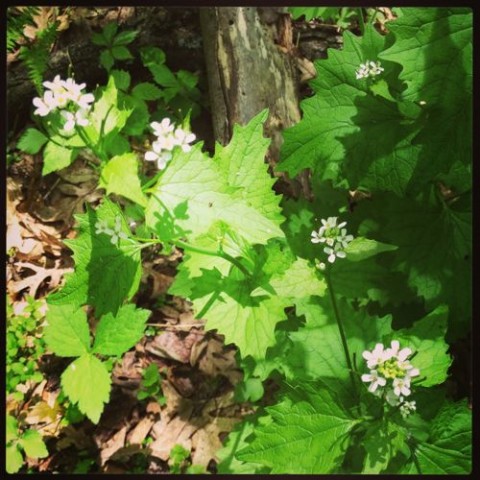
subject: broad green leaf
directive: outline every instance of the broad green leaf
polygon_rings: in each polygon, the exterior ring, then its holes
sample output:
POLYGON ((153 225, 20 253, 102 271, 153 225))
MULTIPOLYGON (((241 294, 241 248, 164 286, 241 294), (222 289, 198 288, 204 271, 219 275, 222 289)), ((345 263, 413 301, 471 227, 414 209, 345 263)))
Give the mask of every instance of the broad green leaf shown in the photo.
MULTIPOLYGON (((398 195, 405 191, 414 171, 419 148, 411 145, 411 139, 416 131, 415 127, 405 119, 396 103, 374 94, 369 89, 366 79, 357 80, 355 72, 366 60, 375 60, 384 47, 385 39, 371 25, 367 25, 364 37, 358 37, 348 31, 344 33, 344 48, 340 51, 329 49, 327 60, 316 60, 315 65, 318 75, 310 84, 316 95, 301 102, 304 117, 297 125, 285 130, 280 163, 277 169, 288 172, 292 177, 306 168, 312 168, 315 174, 324 180, 331 179, 337 184, 342 174, 347 178, 351 188, 363 187, 372 190, 394 190, 398 195)), ((380 78, 393 82, 396 75, 392 64, 381 63, 385 70, 380 78)))
POLYGON ((107 44, 111 44, 118 30, 118 24, 115 22, 110 22, 106 25, 105 25, 102 31, 102 34, 107 41, 107 44))
POLYGON ((424 128, 414 142, 422 145, 422 153, 415 173, 416 177, 432 178, 436 173, 444 171, 458 158, 465 163, 471 163, 472 99, 472 65, 473 17, 471 8, 405 8, 401 17, 389 23, 388 28, 396 39, 389 48, 378 56, 382 59, 398 63, 403 67, 399 77, 408 86, 402 96, 407 100, 415 102, 425 102, 424 109, 428 116, 424 128))
POLYGON ((104 404, 108 402, 110 394, 111 382, 110 374, 104 364, 94 356, 90 354, 84 354, 69 365, 62 375, 61 380, 62 387, 65 393, 73 403, 78 403, 78 408, 94 423, 98 423, 104 408, 104 404))
POLYGON ((6 442, 7 444, 12 441, 18 438, 18 423, 16 419, 11 415, 7 414, 6 417, 6 442))
POLYGON ((180 87, 175 76, 172 72, 166 65, 155 63, 147 63, 146 65, 152 74, 154 79, 156 83, 163 87, 168 87, 173 88, 176 92, 180 87))
MULTIPOLYGON (((277 223, 266 217, 254 207, 248 199, 240 199, 233 188, 225 180, 221 168, 200 151, 201 145, 196 144, 189 153, 176 152, 157 184, 146 208, 146 221, 148 226, 158 232, 161 239, 162 233, 162 217, 166 215, 164 206, 171 212, 185 204, 187 208, 183 217, 176 220, 178 227, 188 233, 191 239, 208 231, 213 223, 222 221, 251 243, 266 243, 269 238, 282 237, 283 233, 277 223)), ((265 188, 270 190, 268 178, 265 188)))
POLYGON ((49 304, 62 305, 68 304, 79 307, 85 304, 94 306, 97 319, 108 312, 115 314, 120 306, 134 295, 138 289, 142 272, 140 251, 136 243, 129 239, 121 239, 117 245, 112 244, 110 237, 104 233, 96 234, 96 223, 103 220, 113 227, 117 216, 121 217, 122 232, 130 236, 130 230, 118 206, 114 204, 106 198, 96 211, 88 209, 87 213, 77 216, 79 232, 75 239, 68 241, 68 246, 72 249, 76 267, 75 272, 68 275, 65 286, 60 291, 49 296, 49 304))
POLYGON ((158 87, 151 83, 146 82, 138 84, 133 88, 132 93, 133 96, 142 100, 156 100, 161 99, 163 95, 162 91, 158 87))
POLYGON ((427 377, 423 380, 419 380, 416 384, 424 386, 432 386, 444 382, 447 377, 447 373, 452 361, 451 357, 447 352, 449 347, 444 338, 446 332, 448 312, 447 306, 439 306, 432 312, 422 319, 415 322, 411 328, 398 330, 387 336, 388 340, 393 339, 397 339, 400 343, 401 347, 409 347, 416 353, 415 357, 411 360, 412 365, 420 370, 420 378, 427 377))
POLYGON ((93 110, 90 116, 91 124, 84 128, 93 143, 98 143, 105 136, 112 132, 117 132, 121 131, 131 113, 131 110, 122 108, 118 105, 118 91, 116 86, 114 77, 110 76, 107 86, 103 88, 101 96, 94 104, 93 110))
POLYGON ((268 167, 264 160, 271 140, 263 136, 263 125, 268 116, 268 110, 264 110, 250 120, 247 126, 234 125, 233 135, 229 144, 223 148, 220 144, 216 145, 214 160, 218 165, 225 176, 227 184, 233 187, 239 187, 233 195, 236 198, 245 200, 263 215, 278 225, 284 221, 279 205, 281 197, 275 194, 272 188, 275 181, 268 173, 268 167))
POLYGON ((44 335, 45 341, 50 349, 57 355, 63 357, 71 357, 80 356, 90 350, 90 333, 86 315, 82 308, 67 304, 65 305, 56 305, 49 302, 46 318, 48 324, 44 329, 44 335))
POLYGON ((262 464, 271 468, 271 474, 324 474, 333 472, 342 462, 347 444, 346 437, 357 421, 351 418, 338 401, 326 388, 319 388, 312 402, 302 401, 294 403, 287 397, 278 404, 266 409, 273 421, 267 426, 260 426, 255 429, 255 438, 250 444, 236 455, 238 459, 262 464))
POLYGON ((131 81, 131 77, 129 73, 129 72, 122 70, 113 70, 109 73, 114 79, 115 85, 118 90, 127 91, 130 85, 131 81))
POLYGON ((415 450, 416 461, 419 468, 419 473, 424 475, 427 474, 471 474, 471 459, 455 450, 445 449, 432 444, 424 443, 420 443, 415 450))
POLYGON ((349 243, 345 249, 345 252, 347 255, 348 260, 355 262, 365 259, 383 252, 396 250, 398 247, 362 237, 356 237, 349 243))
POLYGON ((137 203, 142 206, 146 206, 146 198, 142 191, 139 177, 138 176, 138 160, 136 155, 132 153, 128 153, 111 158, 103 168, 100 178, 99 186, 106 189, 108 195, 112 193, 121 195, 137 203))
POLYGON ((39 152, 41 148, 48 140, 48 139, 43 133, 36 129, 32 128, 28 128, 17 143, 17 148, 27 153, 31 154, 35 154, 39 152))
POLYGON ((120 355, 127 351, 131 348, 142 338, 146 322, 151 312, 143 309, 136 309, 134 305, 128 304, 121 307, 115 316, 110 313, 103 316, 97 326, 95 334, 95 340, 93 348, 93 352, 105 355, 120 355))
POLYGON ((43 458, 48 457, 49 453, 43 440, 41 434, 37 430, 29 429, 22 436, 19 441, 27 456, 33 458, 43 458))
MULTIPOLYGON (((300 378, 334 378, 347 381, 349 377, 348 369, 339 331, 332 308, 329 304, 329 299, 318 300, 318 305, 313 304, 317 324, 311 321, 297 331, 288 335, 294 344, 287 360, 300 378), (319 317, 319 312, 323 313, 319 317)), ((391 315, 380 318, 368 315, 365 310, 354 311, 345 300, 337 301, 339 311, 344 327, 351 356, 355 355, 358 368, 361 370, 363 361, 362 354, 369 346, 378 342, 391 331, 391 315)), ((302 304, 303 312, 307 311, 308 305, 302 304)))
POLYGON ((103 50, 100 55, 99 60, 101 65, 108 71, 112 68, 115 62, 114 58, 110 52, 109 50, 103 50))
POLYGON ((121 60, 123 60, 132 59, 133 57, 128 49, 124 46, 113 46, 111 50, 111 53, 114 59, 121 60))
POLYGON ((239 474, 268 473, 268 470, 257 463, 253 462, 245 462, 239 461, 236 457, 236 453, 248 445, 246 439, 254 432, 254 425, 248 421, 244 420, 235 426, 234 430, 231 431, 228 436, 223 447, 215 453, 219 461, 217 467, 218 474, 239 474))
POLYGON ((125 125, 122 130, 124 134, 133 136, 142 135, 146 129, 149 122, 150 117, 147 104, 138 98, 127 95, 125 95, 120 98, 125 107, 131 110, 131 113, 125 125))
POLYGON ((315 18, 320 18, 327 19, 334 16, 338 13, 338 8, 326 7, 289 7, 288 10, 291 14, 294 19, 298 19, 302 16, 305 16, 305 21, 309 21, 315 18))
POLYGON ((23 464, 23 457, 21 453, 17 444, 15 444, 6 446, 6 469, 7 473, 12 474, 18 472, 21 468, 23 464))
POLYGON ((50 140, 46 145, 43 154, 44 164, 42 170, 42 175, 44 176, 54 171, 60 170, 70 165, 75 159, 78 153, 78 150, 70 148, 63 147, 50 140))

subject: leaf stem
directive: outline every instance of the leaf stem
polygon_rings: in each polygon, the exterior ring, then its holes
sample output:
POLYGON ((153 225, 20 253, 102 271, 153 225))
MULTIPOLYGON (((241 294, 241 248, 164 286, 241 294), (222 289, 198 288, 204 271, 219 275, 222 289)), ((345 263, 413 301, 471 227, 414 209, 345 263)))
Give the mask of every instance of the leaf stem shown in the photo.
POLYGON ((357 394, 357 388, 354 371, 350 355, 347 341, 344 326, 342 320, 340 316, 333 289, 331 278, 331 274, 328 268, 324 275, 325 276, 330 297, 335 316, 337 323, 345 356, 347 365, 349 372, 352 386, 356 396, 357 394))
POLYGON ((359 22, 359 26, 362 36, 365 34, 365 23, 363 15, 363 10, 361 7, 357 9, 358 13, 359 22))

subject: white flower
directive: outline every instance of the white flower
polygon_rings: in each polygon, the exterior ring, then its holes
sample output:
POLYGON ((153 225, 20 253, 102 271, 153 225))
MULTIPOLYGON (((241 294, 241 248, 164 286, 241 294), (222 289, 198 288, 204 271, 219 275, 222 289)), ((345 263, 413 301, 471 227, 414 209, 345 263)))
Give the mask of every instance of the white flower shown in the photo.
MULTIPOLYGON (((35 97, 33 100, 33 104, 36 108, 37 107, 33 114, 41 116, 46 116, 50 113, 52 109, 48 102, 46 101, 45 96, 43 99, 39 97, 35 97)), ((50 93, 51 96, 51 92, 46 92, 50 93)))
POLYGON ((343 258, 347 257, 345 252, 341 250, 341 245, 337 244, 335 244, 334 248, 328 247, 324 247, 324 252, 328 255, 329 255, 327 259, 330 263, 333 263, 337 257, 339 258, 343 258))
POLYGON ((391 340, 391 347, 387 350, 389 353, 391 357, 395 357, 402 362, 406 360, 412 353, 411 349, 407 347, 399 351, 400 345, 398 341, 397 340, 393 340, 392 342, 391 340))
POLYGON ((185 132, 185 131, 181 129, 177 129, 174 134, 176 144, 180 146, 184 152, 188 152, 191 150, 191 146, 189 144, 193 142, 195 140, 196 136, 192 133, 185 132))
POLYGON ((113 230, 109 228, 108 223, 106 220, 98 220, 95 225, 96 229, 96 234, 106 233, 107 235, 111 235, 115 232, 113 230))
POLYGON ((347 235, 346 233, 346 229, 342 227, 341 232, 337 237, 336 240, 344 249, 353 239, 353 235, 347 235))
POLYGON ((87 126, 89 123, 88 119, 84 118, 87 112, 86 110, 79 110, 74 113, 65 110, 61 111, 61 115, 67 120, 63 128, 66 132, 73 130, 75 127, 75 125, 83 126, 87 126))
POLYGON ((171 151, 163 151, 161 142, 154 142, 152 145, 152 150, 146 152, 144 158, 148 161, 157 161, 157 168, 161 170, 165 168, 168 161, 170 161, 172 157, 171 151))
POLYGON ((401 378, 397 378, 393 379, 393 391, 395 395, 400 396, 400 395, 409 396, 411 392, 410 387, 410 380, 408 376, 407 377, 401 378))
POLYGON ((363 382, 371 382, 368 388, 369 391, 373 393, 377 390, 378 386, 382 387, 386 385, 386 379, 382 377, 379 376, 377 371, 376 370, 372 370, 371 369, 370 374, 362 374, 361 378, 363 382))
POLYGON ((367 361, 367 367, 371 369, 384 362, 385 356, 384 345, 380 343, 377 343, 373 351, 364 351, 362 354, 363 358, 367 361))
POLYGON ((414 401, 406 401, 401 405, 399 409, 402 416, 404 418, 408 417, 412 412, 416 411, 416 402, 414 401))
POLYGON ((98 220, 95 225, 96 229, 96 234, 104 233, 111 237, 110 242, 117 246, 119 239, 128 239, 128 235, 122 231, 122 224, 121 217, 117 216, 115 219, 115 224, 112 230, 109 226, 107 220, 98 220))
POLYGON ((379 61, 376 62, 367 60, 365 63, 360 64, 360 67, 356 71, 356 79, 368 78, 369 77, 374 77, 378 75, 385 70, 379 65, 381 65, 379 61))
POLYGON ((175 127, 174 125, 170 123, 170 119, 168 118, 164 118, 160 123, 158 122, 152 122, 150 125, 154 132, 157 137, 161 137, 166 135, 174 131, 175 127))

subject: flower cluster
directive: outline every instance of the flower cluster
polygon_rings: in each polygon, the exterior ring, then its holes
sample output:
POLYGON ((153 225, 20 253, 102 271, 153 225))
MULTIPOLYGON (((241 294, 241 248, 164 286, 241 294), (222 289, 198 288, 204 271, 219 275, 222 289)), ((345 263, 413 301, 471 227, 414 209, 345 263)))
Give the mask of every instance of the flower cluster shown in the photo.
POLYGON ((360 68, 356 70, 356 80, 370 77, 375 77, 385 70, 380 66, 380 62, 367 61, 363 64, 360 64, 360 68))
POLYGON ((127 239, 129 236, 122 231, 122 226, 121 217, 117 216, 115 219, 115 225, 111 228, 106 220, 98 220, 95 225, 96 229, 96 235, 104 233, 111 237, 111 244, 117 245, 120 239, 127 239))
POLYGON ((181 147, 184 152, 187 152, 191 150, 190 144, 196 139, 195 135, 187 132, 180 128, 177 128, 171 123, 169 118, 165 118, 160 122, 153 122, 150 124, 157 138, 152 144, 152 150, 145 153, 145 160, 150 161, 156 161, 158 169, 164 169, 167 163, 172 157, 172 151, 177 146, 181 147))
MULTIPOLYGON (((419 375, 419 369, 413 367, 407 358, 413 353, 409 347, 400 350, 400 343, 396 340, 392 340, 390 348, 384 349, 384 344, 378 343, 372 351, 364 351, 362 354, 371 373, 362 375, 362 381, 370 383, 368 390, 378 396, 385 394, 385 398, 390 405, 395 406, 402 402, 405 397, 411 395, 411 379, 419 375)), ((403 403, 401 412, 403 416, 407 416, 411 411, 415 410, 415 402, 406 402, 403 403)))
POLYGON ((33 114, 45 117, 55 110, 59 109, 62 116, 65 120, 63 128, 66 131, 72 131, 76 125, 85 126, 89 123, 86 117, 94 100, 93 94, 89 93, 81 93, 87 84, 76 84, 72 78, 63 81, 58 74, 52 82, 47 81, 42 84, 47 88, 42 98, 36 96, 33 100, 33 104, 36 108, 33 114))
POLYGON ((327 246, 324 248, 324 252, 328 255, 328 262, 333 263, 337 257, 340 258, 345 258, 346 254, 344 250, 350 241, 354 240, 352 235, 348 235, 345 228, 346 222, 342 222, 337 225, 337 217, 329 217, 329 218, 321 220, 322 225, 318 231, 313 231, 311 234, 311 239, 312 243, 326 243, 327 246))

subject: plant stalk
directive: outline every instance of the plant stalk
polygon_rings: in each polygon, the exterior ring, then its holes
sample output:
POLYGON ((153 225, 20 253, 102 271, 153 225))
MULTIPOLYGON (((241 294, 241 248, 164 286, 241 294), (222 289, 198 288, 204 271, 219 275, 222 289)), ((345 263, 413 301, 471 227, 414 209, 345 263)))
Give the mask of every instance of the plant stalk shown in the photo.
POLYGON ((332 286, 331 276, 330 271, 327 270, 325 273, 326 283, 327 281, 327 287, 329 291, 330 297, 338 327, 345 356, 347 365, 349 372, 352 386, 356 396, 357 393, 357 387, 352 363, 348 347, 344 326, 341 318, 339 312, 334 293, 332 286))

